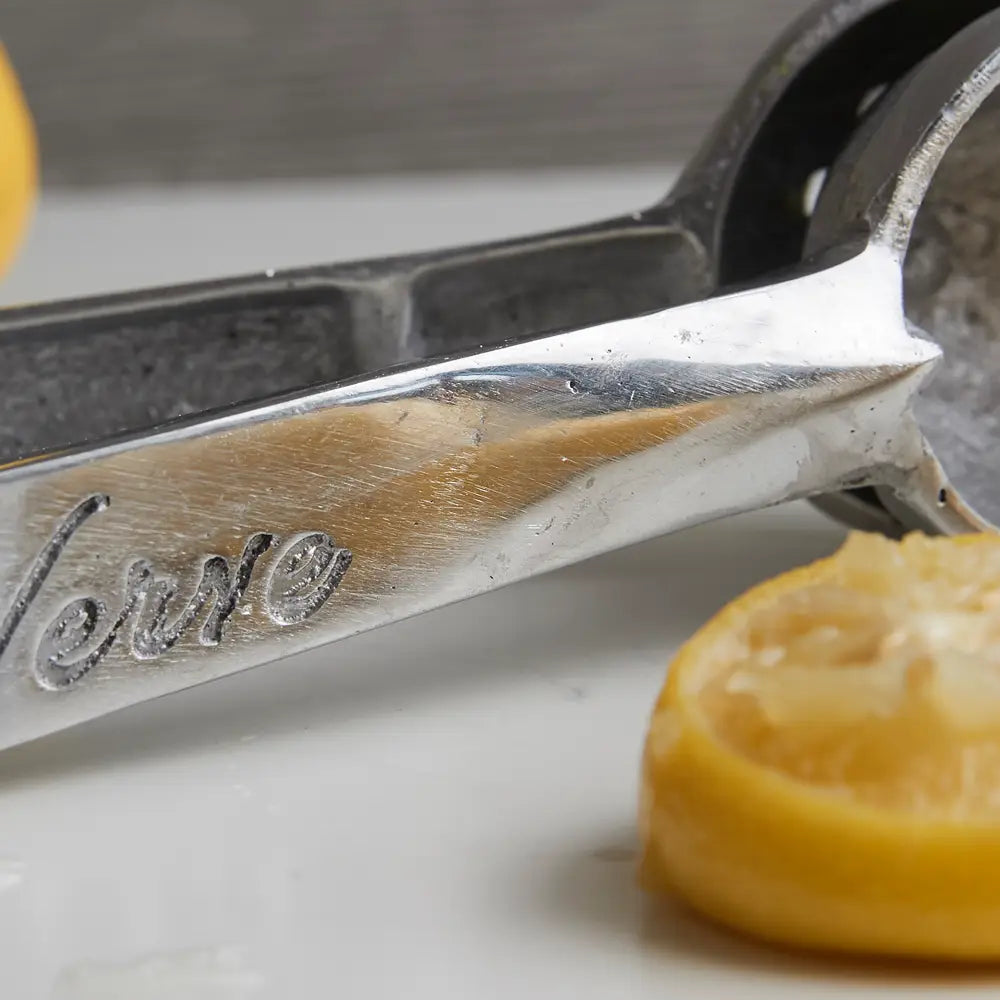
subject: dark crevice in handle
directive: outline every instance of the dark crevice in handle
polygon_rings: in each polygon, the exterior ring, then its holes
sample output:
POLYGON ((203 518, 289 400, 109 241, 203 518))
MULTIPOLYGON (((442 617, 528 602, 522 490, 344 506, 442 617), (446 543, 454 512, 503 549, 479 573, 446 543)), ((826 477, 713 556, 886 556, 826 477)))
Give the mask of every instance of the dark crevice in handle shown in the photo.
POLYGON ((156 428, 170 421, 312 389, 404 363, 635 315, 693 299, 704 285, 704 259, 686 235, 666 226, 630 220, 488 246, 170 288, 0 312, 0 461, 10 461, 156 428))

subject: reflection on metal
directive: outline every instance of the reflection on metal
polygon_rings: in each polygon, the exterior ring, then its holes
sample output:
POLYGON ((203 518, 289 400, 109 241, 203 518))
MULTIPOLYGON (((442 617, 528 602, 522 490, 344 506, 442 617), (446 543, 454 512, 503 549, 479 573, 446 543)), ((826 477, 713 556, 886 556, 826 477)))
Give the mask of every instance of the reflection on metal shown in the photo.
POLYGON ((0 746, 393 621, 686 525, 791 498, 823 495, 826 507, 892 532, 909 523, 947 532, 988 527, 936 459, 914 414, 914 400, 932 381, 942 352, 908 321, 902 274, 911 229, 931 179, 961 128, 996 83, 1000 22, 993 16, 948 40, 977 7, 958 3, 919 32, 915 5, 871 1, 823 5, 792 30, 749 84, 670 199, 635 217, 509 243, 18 310, 0 314, 0 424, 0 571, 0 746), (880 82, 906 77, 872 104, 871 66, 839 82, 835 95, 852 113, 795 119, 804 100, 830 86, 829 74, 901 23, 910 27, 880 82), (803 148, 776 159, 771 142, 794 126, 803 148), (763 231, 754 205, 779 197, 800 215, 773 211, 763 231), (821 166, 827 173, 810 221, 804 191, 821 166), (936 53, 910 75, 934 31, 936 53))

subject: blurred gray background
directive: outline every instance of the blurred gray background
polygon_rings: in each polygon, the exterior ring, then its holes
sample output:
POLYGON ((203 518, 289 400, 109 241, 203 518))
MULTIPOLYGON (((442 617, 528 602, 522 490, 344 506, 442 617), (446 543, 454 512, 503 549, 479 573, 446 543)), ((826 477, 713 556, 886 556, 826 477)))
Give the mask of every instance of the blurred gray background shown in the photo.
POLYGON ((21 75, 41 134, 45 180, 49 185, 78 186, 289 178, 674 162, 684 159, 773 35, 808 5, 804 0, 204 0, 5 0, 0 6, 0 33, 21 75))

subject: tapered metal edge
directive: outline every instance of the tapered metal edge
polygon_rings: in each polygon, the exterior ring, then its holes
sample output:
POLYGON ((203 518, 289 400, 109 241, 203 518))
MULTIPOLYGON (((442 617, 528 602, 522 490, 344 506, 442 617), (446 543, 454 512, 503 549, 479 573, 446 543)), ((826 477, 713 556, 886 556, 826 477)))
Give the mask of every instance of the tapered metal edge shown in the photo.
POLYGON ((40 460, 0 473, 0 747, 382 625, 707 519, 813 494, 910 461, 909 441, 898 436, 912 390, 939 353, 935 345, 909 337, 881 272, 885 257, 866 253, 841 263, 730 296, 382 374, 241 413, 232 411, 87 451, 40 460))
MULTIPOLYGON (((843 242, 845 230, 864 237, 896 260, 900 269, 900 298, 902 294, 901 270, 916 217, 937 169, 960 132, 1000 82, 1000 13, 998 9, 960 32, 883 98, 877 111, 866 120, 831 170, 815 207, 805 249, 807 255, 820 255, 843 242)), ((887 516, 906 528, 950 534, 997 529, 962 497, 927 444, 921 462, 901 481, 864 492, 825 497, 820 504, 822 510, 858 528, 885 530, 887 516)))
MULTIPOLYGON (((704 246, 715 286, 752 282, 770 271, 792 266, 806 254, 810 222, 806 186, 832 168, 862 127, 870 140, 876 113, 895 82, 906 78, 915 66, 973 21, 995 8, 997 0, 955 0, 947 4, 926 0, 821 0, 798 18, 768 49, 659 210, 677 214, 704 246)), ((853 528, 900 535, 913 520, 899 521, 899 503, 889 491, 868 488, 824 496, 815 500, 820 509, 853 528)), ((855 220, 831 197, 825 201, 831 212, 828 246, 858 239, 850 230, 855 220)), ((951 529, 977 521, 968 509, 947 513, 951 529)), ((922 526, 941 521, 942 510, 935 508, 933 519, 919 518, 922 526)), ((959 501, 951 492, 948 506, 959 501)))

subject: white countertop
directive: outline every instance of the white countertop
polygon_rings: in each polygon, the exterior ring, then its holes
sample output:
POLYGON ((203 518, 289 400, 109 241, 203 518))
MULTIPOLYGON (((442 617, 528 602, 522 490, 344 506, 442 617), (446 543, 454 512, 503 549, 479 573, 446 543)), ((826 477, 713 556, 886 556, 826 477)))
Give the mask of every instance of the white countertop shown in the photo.
MULTIPOLYGON (((4 998, 233 1000, 237 998, 573 998, 788 998, 892 995, 994 993, 989 977, 932 978, 795 959, 739 941, 671 908, 646 905, 634 886, 634 815, 638 758, 646 718, 673 649, 710 614, 746 585, 835 548, 843 533, 805 505, 793 505, 685 532, 327 648, 121 713, 0 755, 0 993, 4 998)), ((419 247, 568 223, 640 206, 659 196, 663 178, 643 173, 384 183, 292 190, 279 188, 55 197, 43 207, 34 240, 3 291, 8 302, 419 247)))

